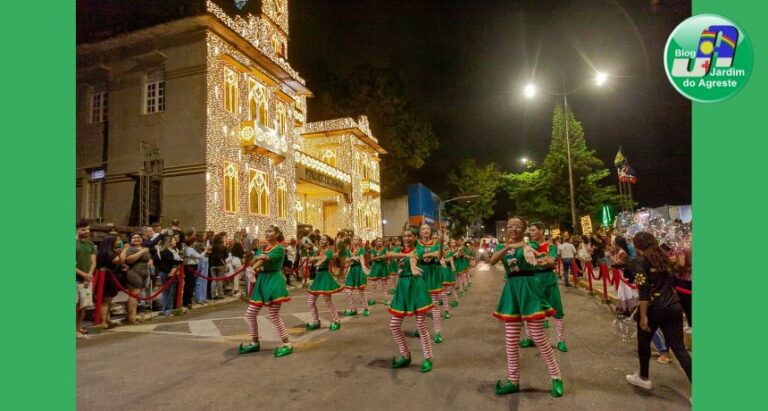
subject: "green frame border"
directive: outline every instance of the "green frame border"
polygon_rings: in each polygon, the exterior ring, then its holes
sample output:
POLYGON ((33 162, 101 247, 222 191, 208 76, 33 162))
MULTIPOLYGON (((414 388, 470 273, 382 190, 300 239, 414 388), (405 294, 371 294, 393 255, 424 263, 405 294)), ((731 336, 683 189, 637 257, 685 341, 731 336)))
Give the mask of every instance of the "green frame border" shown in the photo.
POLYGON ((754 61, 753 72, 744 88, 732 97, 719 103, 692 103, 692 127, 694 243, 694 270, 696 274, 694 309, 697 317, 693 396, 694 410, 742 410, 765 408, 761 399, 765 370, 765 355, 761 350, 766 332, 760 324, 764 291, 768 283, 761 260, 728 260, 719 243, 726 238, 743 238, 746 242, 760 244, 765 222, 765 188, 761 177, 765 175, 765 160, 768 149, 764 128, 758 125, 766 121, 767 104, 764 97, 768 88, 767 73, 762 60, 768 29, 765 19, 768 14, 768 5, 762 2, 701 0, 693 0, 692 14, 717 14, 733 20, 751 37, 754 61))
MULTIPOLYGON (((6 63, 2 66, 6 95, 4 133, 7 170, 18 171, 5 180, 7 230, 5 236, 7 290, 3 299, 7 321, 3 351, 6 376, 4 405, 9 409, 75 409, 75 344, 73 322, 71 274, 65 274, 72 261, 71 248, 60 246, 69 243, 73 236, 75 156, 75 2, 57 1, 40 5, 28 2, 9 2, 4 9, 7 20, 1 29, 7 40, 6 63)), ((762 64, 763 46, 768 38, 768 6, 759 2, 729 2, 713 0, 694 0, 692 14, 715 13, 733 20, 753 38, 754 70, 746 87, 728 100, 714 104, 693 103, 693 203, 696 225, 694 263, 697 277, 695 308, 697 315, 694 409, 761 409, 761 385, 765 378, 764 331, 759 321, 768 280, 760 260, 742 260, 740 252, 720 253, 718 243, 733 236, 758 245, 765 225, 764 163, 768 149, 763 126, 768 108, 763 95, 768 89, 768 74, 762 64), (733 264, 740 269, 727 270, 733 264)))

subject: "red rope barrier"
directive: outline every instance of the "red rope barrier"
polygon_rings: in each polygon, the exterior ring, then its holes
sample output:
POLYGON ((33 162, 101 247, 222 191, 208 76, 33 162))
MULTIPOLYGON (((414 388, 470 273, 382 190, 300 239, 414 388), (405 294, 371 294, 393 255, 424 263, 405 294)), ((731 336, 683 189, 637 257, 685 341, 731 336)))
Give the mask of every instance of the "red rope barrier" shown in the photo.
POLYGON ((188 268, 193 275, 204 279, 208 281, 224 281, 232 279, 237 275, 244 271, 249 265, 244 265, 240 269, 229 275, 224 277, 209 277, 202 274, 195 270, 188 268))
POLYGON ((594 277, 594 271, 591 262, 588 262, 586 267, 585 268, 585 269, 595 281, 597 281, 601 280, 602 276, 602 274, 601 270, 598 270, 598 274, 597 277, 594 277))
POLYGON ((609 270, 606 264, 602 263, 599 266, 600 276, 602 277, 603 287, 604 298, 607 303, 609 300, 607 288, 609 272, 609 270))
POLYGON ((134 294, 129 291, 121 284, 119 282, 112 272, 109 272, 112 280, 119 290, 125 293, 131 297, 136 299, 140 301, 149 301, 154 299, 169 287, 176 280, 175 276, 170 278, 162 285, 158 291, 148 297, 142 297, 138 295, 134 294))
POLYGON ((574 286, 578 287, 579 283, 578 277, 578 273, 577 268, 578 270, 577 264, 575 259, 572 259, 571 266, 571 273, 573 277, 573 280, 574 286))
POLYGON ((181 265, 178 270, 176 277, 178 277, 178 281, 176 297, 176 303, 175 307, 180 308, 182 307, 182 300, 184 284, 185 279, 184 278, 185 275, 184 270, 184 265, 181 265))
POLYGON ((592 267, 591 262, 586 262, 584 269, 585 272, 586 270, 585 276, 587 277, 588 281, 589 290, 590 294, 593 292, 593 284, 592 267))
POLYGON ((677 286, 675 288, 677 292, 688 295, 692 295, 692 290, 690 290, 677 286))
POLYGON ((619 281, 623 282, 625 284, 632 289, 638 289, 638 287, 636 284, 632 284, 619 273, 619 281))

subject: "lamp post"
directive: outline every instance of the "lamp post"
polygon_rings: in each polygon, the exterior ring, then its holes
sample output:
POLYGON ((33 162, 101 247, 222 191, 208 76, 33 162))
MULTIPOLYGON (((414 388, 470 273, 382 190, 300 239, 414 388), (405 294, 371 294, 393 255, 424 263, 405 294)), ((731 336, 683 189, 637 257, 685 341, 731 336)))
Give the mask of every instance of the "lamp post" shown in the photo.
MULTIPOLYGON (((449 199, 450 200, 441 201, 438 206, 438 222, 440 229, 440 240, 441 246, 443 241, 443 237, 442 230, 443 232, 441 213, 442 206, 450 202, 462 200, 468 203, 480 197, 480 195, 476 194, 468 194, 449 199)), ((442 251, 442 245, 440 249, 442 251)))
MULTIPOLYGON (((579 89, 568 91, 566 87, 566 78, 563 74, 563 88, 562 93, 552 92, 548 93, 553 95, 562 96, 564 107, 564 114, 567 160, 569 180, 570 203, 572 226, 575 233, 578 229, 576 215, 575 198, 575 194, 571 150, 569 123, 569 112, 567 96, 577 91, 579 89)), ((604 72, 597 72, 595 75, 595 85, 602 86, 608 81, 608 75, 604 72)), ((529 99, 533 98, 537 93, 536 87, 532 84, 528 84, 524 89, 524 95, 529 99)))

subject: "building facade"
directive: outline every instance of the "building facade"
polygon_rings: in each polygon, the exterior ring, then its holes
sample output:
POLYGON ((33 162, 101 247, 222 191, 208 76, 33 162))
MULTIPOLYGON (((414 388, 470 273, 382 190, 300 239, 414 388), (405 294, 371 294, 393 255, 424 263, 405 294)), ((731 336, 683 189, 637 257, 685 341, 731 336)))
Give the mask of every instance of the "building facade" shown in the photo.
POLYGON ((288 1, 272 0, 243 2, 190 0, 162 2, 172 13, 161 14, 159 10, 137 10, 137 16, 116 16, 117 21, 126 22, 124 31, 93 41, 81 42, 77 48, 77 215, 95 221, 134 226, 178 218, 184 227, 228 232, 243 229, 258 236, 268 224, 278 225, 289 236, 296 236, 298 225, 308 225, 330 234, 344 227, 371 239, 381 234, 378 193, 379 155, 384 154, 363 116, 307 124, 306 98, 312 95, 305 82, 288 62, 288 1))

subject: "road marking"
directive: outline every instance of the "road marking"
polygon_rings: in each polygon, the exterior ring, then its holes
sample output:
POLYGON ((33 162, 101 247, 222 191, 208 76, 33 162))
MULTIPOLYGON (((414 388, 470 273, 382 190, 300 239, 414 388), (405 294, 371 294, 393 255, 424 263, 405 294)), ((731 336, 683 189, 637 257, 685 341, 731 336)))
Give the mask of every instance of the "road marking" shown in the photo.
POLYGON ((190 334, 197 336, 206 337, 222 337, 221 333, 217 326, 214 324, 213 320, 198 320, 194 321, 189 321, 188 323, 190 331, 190 334))

